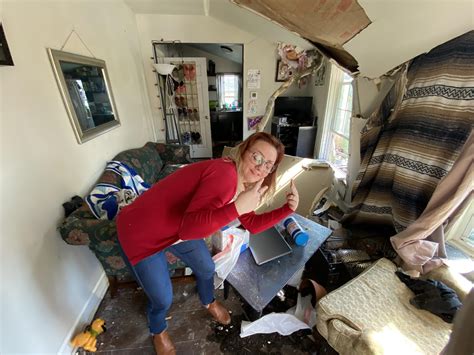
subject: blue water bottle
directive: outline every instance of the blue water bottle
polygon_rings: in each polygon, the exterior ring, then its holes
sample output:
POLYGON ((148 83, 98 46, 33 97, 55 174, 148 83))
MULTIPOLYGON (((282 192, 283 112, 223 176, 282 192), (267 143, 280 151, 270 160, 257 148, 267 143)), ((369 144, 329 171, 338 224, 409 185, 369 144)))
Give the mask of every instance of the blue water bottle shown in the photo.
POLYGON ((293 217, 288 217, 283 223, 284 226, 293 240, 296 245, 300 246, 304 246, 308 243, 309 236, 301 227, 293 217))

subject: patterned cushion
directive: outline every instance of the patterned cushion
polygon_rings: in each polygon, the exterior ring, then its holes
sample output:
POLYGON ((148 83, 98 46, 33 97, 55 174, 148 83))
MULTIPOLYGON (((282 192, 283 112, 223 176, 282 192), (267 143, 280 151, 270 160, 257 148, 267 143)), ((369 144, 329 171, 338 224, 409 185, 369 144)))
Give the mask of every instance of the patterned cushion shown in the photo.
POLYGON ((163 166, 162 158, 160 156, 157 149, 155 149, 147 143, 144 147, 124 151, 115 156, 113 159, 124 163, 135 170, 143 179, 147 184, 152 185, 157 179, 157 177, 163 166))
POLYGON ((121 180, 119 175, 112 171, 108 170, 107 170, 103 172, 97 183, 106 183, 111 184, 115 186, 120 187, 121 185, 121 180))
POLYGON ((158 181, 169 175, 173 173, 177 170, 186 165, 187 164, 167 164, 158 175, 157 181, 158 181))
POLYGON ((328 294, 319 301, 317 308, 317 328, 320 334, 327 339, 329 344, 341 354, 386 354, 392 351, 402 354, 437 354, 443 349, 449 338, 451 326, 440 318, 427 311, 418 309, 411 305, 409 301, 414 295, 395 275, 396 267, 389 259, 382 258, 364 272, 340 288, 328 294))
POLYGON ((163 161, 169 164, 188 164, 192 162, 190 158, 190 147, 187 145, 177 145, 158 143, 149 142, 144 146, 152 148, 157 150, 163 161))

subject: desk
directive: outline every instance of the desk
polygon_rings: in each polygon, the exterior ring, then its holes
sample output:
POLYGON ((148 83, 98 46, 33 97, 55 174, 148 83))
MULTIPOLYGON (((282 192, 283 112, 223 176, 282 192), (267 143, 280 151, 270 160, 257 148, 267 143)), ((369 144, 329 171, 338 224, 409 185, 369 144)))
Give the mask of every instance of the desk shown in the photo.
MULTIPOLYGON (((260 313, 276 295, 299 270, 303 268, 305 264, 327 238, 331 235, 331 230, 297 214, 292 215, 309 235, 309 239, 306 247, 300 247, 290 243, 293 251, 289 254, 259 266, 256 263, 249 249, 245 250, 240 256, 236 264, 226 279, 226 280, 244 299, 253 309, 260 313)), ((286 232, 281 220, 276 226, 277 230, 286 232)))

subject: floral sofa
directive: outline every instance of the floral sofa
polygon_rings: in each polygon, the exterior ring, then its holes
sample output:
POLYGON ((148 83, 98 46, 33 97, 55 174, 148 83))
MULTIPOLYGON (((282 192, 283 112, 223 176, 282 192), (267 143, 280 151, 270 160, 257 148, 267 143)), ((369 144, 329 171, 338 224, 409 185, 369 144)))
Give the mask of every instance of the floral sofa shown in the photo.
MULTIPOLYGON (((115 220, 109 220, 97 219, 92 213, 88 205, 84 202, 81 207, 76 210, 63 220, 58 228, 63 240, 72 245, 88 245, 89 249, 94 253, 102 265, 109 280, 112 296, 116 291, 117 287, 122 283, 126 283, 133 280, 121 256, 117 239, 116 226, 115 220)), ((189 146, 147 142, 143 147, 124 151, 115 156, 112 160, 119 161, 133 168, 143 179, 147 183, 151 185, 173 172, 183 165, 192 162, 189 157, 189 146)), ((120 177, 112 171, 105 170, 96 183, 108 183, 120 187, 120 177)), ((170 272, 186 266, 171 254, 167 253, 170 272)))

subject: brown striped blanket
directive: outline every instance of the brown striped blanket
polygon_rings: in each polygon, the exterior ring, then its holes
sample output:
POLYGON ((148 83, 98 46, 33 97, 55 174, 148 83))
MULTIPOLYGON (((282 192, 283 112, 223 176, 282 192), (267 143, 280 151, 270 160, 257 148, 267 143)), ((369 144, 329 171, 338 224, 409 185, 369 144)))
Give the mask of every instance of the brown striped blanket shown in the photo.
POLYGON ((370 117, 362 132, 361 141, 361 167, 353 187, 352 206, 350 213, 345 220, 352 223, 374 223, 394 226, 397 233, 403 230, 420 216, 439 182, 452 167, 470 133, 474 126, 474 30, 434 48, 428 53, 419 56, 412 61, 407 72, 400 75, 399 79, 376 112, 370 117))

